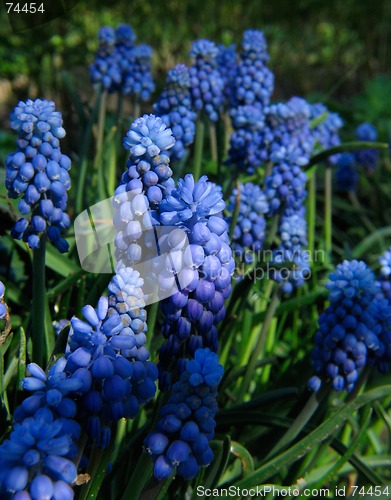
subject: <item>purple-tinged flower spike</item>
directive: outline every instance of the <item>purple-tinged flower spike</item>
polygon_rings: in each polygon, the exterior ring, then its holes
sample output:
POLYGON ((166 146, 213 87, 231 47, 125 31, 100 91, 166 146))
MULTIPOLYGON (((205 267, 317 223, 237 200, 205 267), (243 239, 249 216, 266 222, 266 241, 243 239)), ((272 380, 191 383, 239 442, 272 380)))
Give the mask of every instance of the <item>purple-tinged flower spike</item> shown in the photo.
POLYGON ((128 267, 140 261, 142 257, 142 248, 146 249, 151 245, 143 239, 150 237, 152 228, 156 222, 151 210, 155 210, 161 201, 165 190, 173 189, 172 171, 169 166, 170 160, 167 152, 176 144, 171 129, 166 126, 161 118, 154 115, 144 115, 133 122, 124 139, 124 147, 131 153, 127 162, 127 171, 123 173, 120 184, 115 191, 113 203, 115 209, 114 224, 117 230, 116 240, 115 238, 117 267, 128 267))
POLYGON ((154 113, 161 117, 166 126, 171 128, 174 137, 176 142, 169 152, 170 156, 172 160, 181 159, 185 154, 185 148, 194 142, 196 113, 192 109, 190 89, 190 80, 188 68, 183 64, 179 64, 168 72, 167 81, 167 85, 154 107, 154 113))
MULTIPOLYGON (((378 150, 365 149, 367 150, 363 150, 354 152, 354 155, 358 166, 365 168, 367 171, 372 172, 375 170, 378 156, 378 150)), ((375 142, 378 138, 378 134, 376 129, 371 123, 364 122, 357 127, 355 133, 358 140, 361 141, 375 142)))
POLYGON ((30 376, 24 378, 21 385, 23 389, 33 393, 33 395, 25 399, 18 409, 17 416, 18 421, 34 414, 38 408, 48 407, 58 418, 76 418, 77 407, 75 401, 80 395, 90 390, 92 381, 91 374, 87 369, 83 368, 76 372, 71 376, 66 370, 67 361, 66 358, 60 358, 50 369, 48 375, 36 363, 31 363, 27 366, 30 376))
POLYGON ((144 44, 140 44, 131 49, 130 60, 127 70, 123 78, 123 92, 127 95, 131 95, 140 100, 145 101, 149 100, 155 89, 155 86, 152 75, 152 66, 151 61, 153 52, 151 46, 144 44))
POLYGON ((337 162, 336 181, 338 190, 345 192, 351 192, 356 190, 359 178, 359 175, 357 169, 355 157, 352 153, 343 153, 339 155, 337 162))
POLYGON ((232 237, 232 246, 235 255, 240 261, 244 261, 247 264, 251 264, 254 259, 254 254, 256 255, 262 250, 266 227, 265 216, 269 210, 269 205, 264 194, 259 186, 251 183, 242 184, 233 190, 227 209, 231 217, 234 212, 239 199, 239 204, 238 215, 232 237))
POLYGON ((224 98, 224 80, 217 67, 217 58, 219 50, 213 42, 204 39, 200 39, 192 43, 190 53, 193 63, 189 70, 190 75, 191 93, 194 107, 198 113, 203 111, 211 122, 216 122, 222 109, 224 98))
MULTIPOLYGON (((167 341, 161 348, 159 354, 159 377, 160 387, 166 391, 170 387, 175 368, 168 368, 173 366, 173 361, 179 354, 180 347, 186 344, 188 353, 192 354, 200 347, 208 347, 213 351, 217 351, 218 342, 216 325, 225 317, 224 300, 231 294, 231 279, 235 266, 229 243, 227 224, 222 215, 225 204, 222 198, 221 188, 208 181, 205 175, 195 183, 191 174, 178 181, 177 188, 166 194, 159 208, 159 220, 162 226, 177 226, 185 230, 190 244, 186 247, 178 245, 175 260, 184 264, 178 279, 186 278, 186 286, 180 287, 179 291, 160 302, 164 318, 162 330, 167 341)), ((163 248, 164 242, 159 241, 159 246, 163 248)), ((158 279, 162 280, 166 277, 161 274, 158 279)), ((175 239, 175 231, 170 238, 175 239)))
POLYGON ((266 63, 269 58, 267 51, 266 41, 262 32, 255 30, 248 30, 244 32, 242 43, 242 51, 235 76, 233 80, 231 96, 231 107, 234 108, 243 105, 259 105, 262 109, 269 104, 271 95, 274 87, 274 74, 267 68, 266 63))
POLYGON ((213 437, 216 424, 214 419, 217 412, 217 388, 225 371, 218 361, 218 355, 207 349, 197 349, 193 361, 186 360, 184 368, 179 380, 173 387, 173 391, 168 403, 161 408, 156 430, 149 434, 144 442, 145 451, 150 454, 154 462, 154 476, 160 480, 172 476, 176 467, 176 473, 188 481, 196 476, 202 466, 208 466, 214 458, 209 442, 213 437))
POLYGON ((385 346, 379 335, 382 330, 382 326, 377 316, 370 307, 380 289, 376 286, 374 274, 363 261, 343 261, 329 277, 330 281, 326 284, 329 294, 330 305, 319 318, 319 329, 315 336, 315 345, 312 355, 312 364, 316 375, 311 378, 308 385, 311 390, 318 390, 322 382, 327 379, 331 380, 335 390, 352 390, 358 378, 359 370, 371 360, 381 358, 385 352, 385 346))
POLYGON ((379 262, 381 266, 380 273, 377 281, 377 285, 381 288, 381 291, 385 298, 391 303, 391 247, 383 253, 379 258, 379 262))
POLYGON ((66 355, 67 361, 66 370, 78 379, 78 372, 87 369, 93 378, 91 388, 81 396, 79 417, 85 422, 88 434, 103 448, 110 443, 110 423, 124 417, 134 418, 140 407, 153 398, 156 390, 157 368, 152 362, 147 361, 150 356, 146 346, 146 316, 142 290, 143 282, 138 272, 128 268, 119 271, 109 284, 109 296, 100 298, 97 307, 85 306, 82 311, 86 321, 74 317, 71 321, 71 329, 68 349, 66 355))
MULTIPOLYGON (((311 123, 322 120, 311 129, 315 140, 315 148, 319 147, 322 149, 328 149, 340 145, 341 141, 339 135, 339 129, 343 126, 343 122, 338 113, 330 112, 324 104, 318 103, 310 105, 310 117, 311 123)), ((337 163, 339 156, 338 154, 328 157, 328 162, 333 165, 337 163)))
POLYGON ((6 161, 6 187, 11 198, 21 198, 18 205, 19 210, 23 217, 17 221, 11 231, 11 236, 16 239, 21 239, 28 243, 29 247, 35 249, 39 247, 41 235, 46 234, 60 252, 66 252, 69 245, 60 234, 70 226, 69 215, 65 212, 68 198, 67 192, 71 186, 69 172, 71 164, 69 157, 61 153, 59 140, 65 136, 61 113, 55 110, 55 104, 51 101, 37 99, 19 103, 11 115, 11 126, 19 135, 17 142, 17 151, 7 156, 6 161))
POLYGON ((100 84, 107 91, 111 93, 119 90, 121 86, 122 76, 119 59, 116 55, 115 50, 116 34, 113 28, 106 26, 101 28, 100 29, 98 34, 99 42, 99 46, 96 54, 95 59, 89 68, 91 81, 95 84, 100 84))
POLYGON ((7 313, 7 307, 4 301, 4 298, 5 288, 4 284, 0 281, 0 319, 4 319, 6 317, 7 313))
POLYGON ((297 165, 292 165, 285 162, 274 166, 271 173, 265 179, 265 186, 264 191, 269 204, 270 210, 268 215, 273 215, 279 211, 282 206, 284 207, 284 214, 288 216, 301 210, 305 199, 308 193, 305 188, 307 180, 307 176, 303 170, 297 165))
POLYGON ((19 423, 14 424, 13 430, 8 439, 0 445, 0 494, 1 498, 52 499, 73 499, 73 492, 71 485, 76 480, 77 474, 76 466, 72 461, 77 456, 77 451, 74 441, 79 438, 80 430, 77 424, 73 421, 72 432, 64 419, 57 419, 48 408, 42 408, 37 410, 33 416, 24 419, 19 423), (62 497, 57 496, 57 492, 62 492, 62 497))
POLYGON ((236 74, 237 68, 237 64, 238 56, 236 52, 236 48, 234 44, 227 46, 220 44, 218 47, 219 51, 216 59, 219 70, 224 82, 224 90, 225 102, 227 106, 230 102, 231 98, 232 86, 234 78, 236 74))
POLYGON ((304 285, 305 281, 309 279, 311 275, 311 270, 308 252, 304 249, 307 245, 307 226, 304 207, 302 209, 291 213, 282 215, 278 231, 280 242, 279 246, 273 250, 273 258, 271 262, 270 275, 276 282, 281 284, 281 292, 286 295, 291 295, 295 289, 304 285))
POLYGON ((258 105, 247 105, 234 108, 230 112, 233 127, 233 131, 230 138, 229 159, 227 163, 236 165, 239 169, 244 170, 251 174, 265 162, 268 158, 268 153, 267 148, 261 146, 265 141, 265 130, 267 134, 267 131, 264 126, 265 122, 265 117, 261 107, 258 105))
POLYGON ((266 113, 266 124, 269 130, 267 134, 265 131, 264 147, 268 149, 268 155, 271 161, 278 163, 285 162, 302 166, 307 164, 313 149, 314 143, 314 138, 310 126, 310 106, 305 100, 298 97, 293 97, 286 103, 280 103, 274 104, 268 107, 266 113))

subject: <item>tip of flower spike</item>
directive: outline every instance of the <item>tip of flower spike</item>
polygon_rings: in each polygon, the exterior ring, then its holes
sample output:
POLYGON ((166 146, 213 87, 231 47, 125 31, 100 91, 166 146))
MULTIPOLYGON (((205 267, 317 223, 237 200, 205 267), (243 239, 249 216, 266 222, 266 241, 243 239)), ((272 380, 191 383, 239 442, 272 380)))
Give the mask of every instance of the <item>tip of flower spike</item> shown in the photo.
POLYGON ((215 43, 206 39, 201 39, 193 42, 189 53, 190 57, 195 58, 202 58, 212 60, 218 56, 219 50, 215 43))
POLYGON ((150 114, 137 118, 132 124, 123 141, 124 148, 130 151, 130 156, 132 160, 143 159, 149 159, 159 155, 163 152, 173 147, 175 143, 175 139, 172 134, 172 130, 166 126, 160 117, 150 114))
POLYGON ((181 87, 189 88, 190 84, 189 70, 185 64, 178 64, 172 69, 168 72, 167 79, 167 83, 171 84, 175 84, 181 87))
POLYGON ((377 140, 378 136, 378 134, 376 128, 371 124, 367 122, 364 122, 357 127, 355 132, 358 139, 362 141, 368 141, 373 142, 377 140))
POLYGON ((356 297, 360 297, 364 300, 368 300, 372 299, 377 290, 374 273, 367 267, 366 262, 354 260, 350 261, 346 260, 343 263, 338 265, 335 271, 330 274, 329 277, 330 281, 325 285, 329 292, 329 300, 332 302, 339 301, 345 298, 351 299, 356 297))
POLYGON ((133 30, 130 25, 123 23, 122 23, 116 28, 115 32, 116 44, 119 45, 124 45, 128 47, 132 46, 136 40, 136 36, 133 30))
POLYGON ((99 29, 98 35, 99 43, 104 46, 110 46, 114 45, 115 39, 115 33, 113 28, 109 26, 104 26, 99 29))
POLYGON ((249 29, 245 31, 243 35, 242 46, 244 52, 254 52, 259 57, 265 61, 269 60, 269 56, 267 52, 267 43, 264 35, 262 31, 249 29))

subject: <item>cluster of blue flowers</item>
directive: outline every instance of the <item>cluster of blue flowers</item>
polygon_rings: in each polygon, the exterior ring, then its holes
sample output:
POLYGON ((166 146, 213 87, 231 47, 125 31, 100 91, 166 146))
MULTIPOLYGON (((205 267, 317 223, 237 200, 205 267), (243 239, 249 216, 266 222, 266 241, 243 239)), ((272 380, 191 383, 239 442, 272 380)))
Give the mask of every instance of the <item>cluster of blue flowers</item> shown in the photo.
POLYGON ((359 174, 357 170, 357 166, 355 158, 352 153, 342 153, 338 155, 337 164, 336 175, 335 173, 337 187, 340 191, 351 192, 356 190, 359 178, 359 174))
MULTIPOLYGON (((341 141, 339 135, 339 130, 343 125, 343 121, 337 113, 330 112, 324 104, 320 103, 316 103, 311 105, 310 106, 310 117, 311 123, 314 123, 312 130, 315 142, 315 147, 317 146, 323 149, 328 149, 340 145, 341 141)), ((336 164, 339 154, 328 157, 328 162, 332 164, 336 164)))
POLYGON ((225 104, 229 105, 231 97, 232 82, 236 74, 237 68, 237 62, 238 56, 236 52, 236 48, 234 44, 227 46, 220 44, 218 47, 217 63, 219 71, 223 79, 224 83, 224 88, 225 104))
POLYGON ((231 92, 231 106, 235 108, 241 105, 259 105, 262 109, 269 104, 271 95, 274 88, 274 75, 266 65, 269 58, 267 51, 267 44, 264 36, 262 32, 257 30, 248 30, 244 32, 242 43, 242 51, 240 55, 240 60, 237 66, 236 74, 233 78, 231 92))
POLYGON ((82 311, 86 321, 82 321, 75 317, 71 321, 70 339, 68 344, 66 371, 77 377, 80 370, 89 372, 90 386, 81 399, 81 406, 78 415, 86 424, 86 429, 90 436, 102 447, 106 447, 110 441, 110 423, 124 417, 133 419, 141 406, 154 397, 156 387, 157 367, 147 359, 151 356, 145 346, 146 340, 146 312, 144 308, 144 295, 142 289, 143 282, 138 273, 131 268, 124 268, 119 270, 110 283, 108 298, 100 297, 97 308, 85 306, 82 311))
POLYGON ((159 480, 167 478, 176 473, 187 481, 196 476, 202 466, 208 466, 213 459, 213 453, 208 443, 213 437, 216 424, 214 418, 217 411, 217 387, 221 380, 224 371, 222 366, 218 363, 218 356, 209 350, 199 348, 194 355, 194 359, 185 361, 185 365, 178 382, 175 383, 168 403, 161 408, 156 430, 147 436, 144 443, 146 450, 152 457, 154 461, 154 475, 159 480))
POLYGON ((228 153, 229 157, 228 163, 236 165, 239 169, 244 170, 251 174, 265 162, 268 158, 267 150, 259 146, 264 142, 265 132, 264 122, 265 118, 262 109, 256 105, 245 105, 232 109, 230 114, 233 127, 233 131, 230 137, 230 148, 228 153))
POLYGON ((115 255, 118 266, 128 267, 140 261, 142 256, 142 248, 146 249, 150 247, 150 243, 141 239, 155 237, 151 229, 156 222, 152 211, 158 207, 163 197, 164 191, 173 189, 172 171, 169 165, 170 159, 166 151, 174 146, 175 142, 171 129, 166 127, 162 119, 153 115, 144 115, 133 122, 123 142, 124 146, 130 153, 127 163, 127 171, 123 173, 120 184, 115 192, 113 202, 115 210, 114 222, 117 232, 115 240, 116 250, 115 255))
POLYGON ((18 208, 23 217, 16 222, 11 232, 12 237, 26 241, 31 249, 39 249, 41 237, 46 234, 60 252, 67 252, 69 244, 60 234, 70 226, 69 215, 65 212, 67 204, 67 191, 71 186, 69 171, 71 164, 69 157, 61 153, 60 141, 65 135, 61 113, 55 110, 55 104, 51 101, 37 99, 24 102, 20 101, 11 115, 11 128, 18 133, 17 146, 17 151, 7 156, 6 161, 6 187, 11 198, 21 198, 18 204, 18 208))
POLYGON ((4 285, 0 280, 0 319, 2 319, 6 316, 7 312, 7 307, 4 301, 4 297, 5 289, 4 285))
MULTIPOLYGON (((354 155, 358 166, 366 169, 367 171, 372 172, 375 170, 377 161, 378 154, 378 150, 364 149, 366 150, 356 151, 354 155)), ((375 142, 378 138, 378 134, 376 129, 371 123, 364 122, 357 127, 355 133, 358 140, 361 141, 375 142)))
POLYGON ((137 272, 130 268, 119 270, 110 283, 108 297, 101 297, 96 308, 86 305, 82 311, 86 321, 74 317, 71 321, 71 329, 65 357, 59 358, 50 368, 47 375, 38 365, 32 363, 27 366, 30 375, 23 380, 22 387, 32 393, 14 412, 15 425, 9 440, 0 445, 0 492, 16 493, 27 488, 32 498, 64 499, 74 497, 69 485, 76 480, 76 467, 72 461, 79 455, 76 443, 80 435, 80 423, 95 442, 103 448, 109 445, 111 434, 110 423, 124 417, 134 418, 142 405, 154 398, 158 373, 156 365, 148 360, 150 355, 146 347, 146 312, 144 306, 143 281, 137 272))
POLYGON ((269 205, 264 194, 259 186, 250 182, 240 185, 234 189, 229 199, 228 210, 232 217, 238 203, 238 214, 235 227, 232 236, 232 246, 235 256, 247 264, 251 264, 254 259, 254 253, 256 254, 262 250, 265 236, 265 229, 266 225, 265 216, 269 210, 269 205))
MULTIPOLYGON (((95 59, 89 68, 90 72, 90 77, 92 82, 101 84, 104 89, 110 92, 113 92, 120 88, 122 80, 122 73, 115 53, 116 47, 116 35, 114 29, 107 26, 105 26, 100 28, 98 35, 99 42, 99 46, 96 54, 95 59)), ((127 60, 121 50, 123 61, 127 60)))
POLYGON ((330 281, 326 285, 329 291, 329 297, 330 305, 319 318, 319 329, 315 337, 315 345, 312 355, 315 374, 309 381, 309 388, 315 391, 319 389, 323 380, 330 379, 335 390, 352 390, 358 378, 359 370, 366 365, 377 364, 379 369, 384 370, 388 367, 390 360, 391 320, 391 309, 388 303, 379 295, 380 289, 376 286, 374 273, 361 261, 343 261, 329 277, 330 281))
POLYGON ((276 214, 283 207, 286 216, 301 210, 307 194, 306 188, 307 176, 300 166, 283 162, 274 166, 271 173, 265 177, 265 186, 264 191, 270 207, 270 215, 276 214))
POLYGON ((265 146, 268 150, 268 157, 274 162, 286 162, 302 166, 308 163, 314 144, 314 140, 312 132, 310 128, 310 107, 305 100, 297 97, 293 97, 286 103, 279 103, 269 106, 266 111, 266 124, 269 129, 269 133, 265 133, 265 146))
POLYGON ((273 257, 272 264, 277 266, 271 268, 271 276, 276 282, 281 284, 281 291, 283 294, 290 295, 294 289, 303 286, 305 280, 311 276, 311 270, 309 260, 309 255, 303 250, 307 245, 307 224, 305 218, 304 208, 289 215, 282 215, 278 231, 280 239, 280 244, 273 251, 273 257))
POLYGON ((391 302, 391 247, 382 254, 379 259, 379 262, 381 266, 379 278, 377 282, 381 289, 384 296, 391 302))
POLYGON ((99 83, 107 91, 111 93, 116 92, 121 92, 127 95, 131 95, 144 101, 149 99, 155 88, 151 72, 151 66, 152 48, 145 44, 135 45, 136 37, 131 27, 126 24, 120 24, 114 32, 113 28, 106 26, 101 28, 98 35, 99 41, 99 46, 94 60, 90 67, 90 75, 92 83, 99 83))
POLYGON ((76 458, 74 452, 75 447, 74 442, 79 437, 80 429, 75 422, 62 418, 56 418, 52 411, 46 406, 36 410, 33 415, 14 425, 13 430, 8 439, 4 441, 0 447, 0 493, 2 498, 27 499, 71 500, 74 496, 73 491, 70 485, 76 480, 77 474, 76 465, 72 462, 76 458))
MULTIPOLYGON (((171 365, 183 346, 191 356, 198 348, 207 347, 216 352, 218 345, 217 325, 225 316, 224 300, 231 294, 231 277, 235 266, 227 232, 228 228, 226 221, 222 217, 222 212, 225 206, 220 187, 208 181, 207 177, 203 176, 196 183, 191 173, 178 181, 177 187, 165 196, 159 207, 159 221, 164 226, 177 226, 185 230, 190 244, 186 247, 177 244, 178 252, 176 258, 189 265, 184 267, 183 272, 186 276, 187 285, 174 294, 162 301, 161 308, 164 315, 163 326, 163 336, 168 339, 159 352, 159 381, 162 389, 167 391, 170 386, 176 367, 171 365)), ((169 285, 175 284, 172 276, 169 285)))
POLYGON ((224 80, 217 66, 217 58, 220 51, 215 44, 209 40, 201 39, 192 43, 190 54, 193 62, 189 70, 190 76, 191 93, 195 110, 198 112, 204 111, 208 118, 212 122, 216 122, 222 109, 224 98, 224 80))
POLYGON ((179 64, 168 72, 167 81, 167 86, 159 98, 154 107, 154 113, 161 117, 166 126, 171 128, 175 139, 175 145, 170 151, 170 156, 173 161, 183 158, 185 154, 185 148, 194 142, 196 113, 192 110, 192 106, 190 90, 190 78, 188 68, 183 64, 179 64))
POLYGON ((149 100, 155 89, 152 73, 152 49, 149 45, 141 44, 132 49, 130 56, 130 66, 123 77, 123 92, 127 95, 132 95, 143 101, 149 100))

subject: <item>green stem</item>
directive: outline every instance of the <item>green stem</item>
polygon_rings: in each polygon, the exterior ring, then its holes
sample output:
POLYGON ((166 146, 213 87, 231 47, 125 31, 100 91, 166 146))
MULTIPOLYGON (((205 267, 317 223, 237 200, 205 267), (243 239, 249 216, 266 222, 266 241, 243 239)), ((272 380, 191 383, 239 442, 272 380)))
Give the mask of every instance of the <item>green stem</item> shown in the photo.
POLYGON ((209 126, 210 138, 211 154, 213 162, 217 164, 218 160, 218 153, 217 142, 216 127, 214 123, 210 122, 209 126))
POLYGON ((45 339, 45 300, 46 296, 45 281, 45 266, 46 244, 46 236, 42 235, 39 248, 33 250, 33 263, 32 304, 32 331, 33 353, 33 361, 43 368, 44 361, 46 363, 48 359, 48 353, 46 352, 45 339))
POLYGON ((133 120, 137 119, 140 115, 140 104, 138 98, 136 98, 134 102, 133 112, 134 114, 133 120))
POLYGON ((202 117, 199 115, 197 119, 196 126, 195 148, 194 169, 193 173, 195 181, 199 179, 201 172, 201 168, 203 152, 204 136, 204 132, 205 126, 203 122, 202 117))
POLYGON ((140 500, 142 492, 149 480, 152 473, 153 465, 152 458, 145 453, 142 453, 137 463, 129 480, 126 488, 121 498, 123 500, 140 500))
POLYGON ((280 302, 279 287, 276 287, 273 294, 272 298, 267 310, 262 326, 261 331, 251 357, 248 364, 248 368, 244 377, 241 388, 238 400, 241 401, 245 398, 244 397, 248 392, 257 363, 259 355, 263 349, 270 326, 272 320, 276 310, 280 302))
POLYGON ((308 248, 311 259, 313 259, 314 255, 315 245, 315 233, 316 225, 315 227, 316 215, 316 172, 313 172, 311 178, 309 182, 308 207, 308 248))
POLYGON ((324 228, 325 242, 325 249, 331 258, 332 246, 332 173, 331 169, 326 169, 325 174, 325 224, 324 228))
MULTIPOLYGON (((95 174, 97 177, 99 196, 102 201, 105 197, 105 184, 103 172, 103 146, 105 125, 107 97, 108 94, 106 90, 104 90, 102 96, 100 104, 98 123, 97 144, 96 154, 94 163, 95 165, 95 174)), ((95 185, 95 179, 93 179, 93 185, 95 185)))

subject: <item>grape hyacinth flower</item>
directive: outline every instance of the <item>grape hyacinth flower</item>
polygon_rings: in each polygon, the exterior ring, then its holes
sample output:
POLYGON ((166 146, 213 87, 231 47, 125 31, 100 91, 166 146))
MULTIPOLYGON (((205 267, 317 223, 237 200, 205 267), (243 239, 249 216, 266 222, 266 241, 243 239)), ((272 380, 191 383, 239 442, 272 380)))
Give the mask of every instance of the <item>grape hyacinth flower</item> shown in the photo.
POLYGON ((262 31, 254 30, 248 30, 244 32, 242 43, 242 50, 237 68, 236 74, 233 80, 231 96, 231 107, 234 108, 243 105, 251 105, 255 104, 259 105, 262 109, 269 104, 271 95, 274 87, 274 75, 266 65, 269 58, 267 51, 267 44, 262 31))
POLYGON ((151 46, 144 44, 140 44, 133 48, 130 55, 130 63, 128 64, 127 71, 123 78, 123 92, 127 95, 131 95, 143 101, 147 101, 151 96, 155 89, 152 73, 152 66, 151 61, 153 52, 151 46))
POLYGON ((170 159, 166 151, 174 146, 175 142, 171 129, 166 127, 162 119, 153 115, 144 115, 133 122, 123 142, 125 148, 131 153, 127 162, 127 171, 123 173, 120 184, 115 191, 113 202, 115 210, 114 222, 117 232, 115 240, 117 267, 128 267, 140 261, 142 256, 142 249, 150 246, 147 241, 142 247, 139 240, 143 235, 147 238, 151 236, 151 230, 154 223, 154 217, 150 209, 155 210, 161 201, 165 190, 173 189, 172 171, 169 165, 170 159))
POLYGON ((265 225, 266 227, 265 216, 269 210, 269 206, 265 196, 260 187, 250 182, 245 184, 241 184, 233 190, 227 209, 230 214, 234 214, 237 203, 239 203, 238 214, 235 227, 232 236, 232 247, 236 256, 247 264, 251 264, 254 259, 254 253, 256 254, 262 250, 265 233, 265 225))
POLYGON ((214 429, 216 424, 214 418, 217 412, 217 388, 220 382, 224 371, 222 365, 218 364, 218 355, 207 349, 196 349, 194 359, 185 361, 185 366, 178 382, 174 384, 172 394, 167 404, 161 408, 156 430, 148 435, 144 442, 146 452, 150 454, 154 462, 154 475, 159 480, 165 479, 173 475, 174 471, 185 480, 189 480, 196 476, 202 466, 208 466, 214 457, 209 442, 214 436, 214 429))
POLYGON ((265 186, 264 191, 269 204, 270 210, 268 215, 273 215, 277 213, 282 205, 283 206, 285 215, 290 215, 300 210, 302 207, 307 194, 305 187, 307 180, 307 176, 300 166, 296 165, 292 165, 285 162, 274 166, 271 173, 265 179, 265 186))
POLYGON ((308 386, 312 390, 317 391, 324 380, 330 379, 335 390, 352 390, 358 378, 359 370, 366 365, 370 359, 379 359, 384 353, 384 345, 379 337, 382 327, 370 307, 379 290, 375 283, 375 278, 373 273, 364 262, 355 260, 351 261, 344 260, 329 276, 330 281, 326 284, 329 294, 330 305, 319 318, 319 329, 315 336, 315 345, 312 355, 312 364, 316 375, 309 380, 308 386))
POLYGON ((264 147, 267 148, 269 158, 274 162, 286 162, 302 166, 308 163, 314 144, 314 140, 312 132, 310 128, 310 107, 305 100, 297 97, 293 97, 286 103, 280 103, 274 104, 268 107, 266 113, 266 124, 269 130, 267 134, 265 131, 264 147))
POLYGON ((89 68, 90 72, 90 76, 92 83, 96 83, 101 84, 104 89, 111 93, 120 89, 122 80, 122 75, 120 63, 123 58, 119 58, 116 53, 116 34, 113 28, 105 26, 100 29, 98 34, 99 42, 99 46, 96 54, 95 59, 89 68))
POLYGON ((138 272, 130 268, 119 270, 110 283, 108 298, 101 297, 96 308, 86 305, 82 311, 86 321, 74 317, 71 321, 71 329, 68 349, 66 354, 67 362, 65 369, 75 377, 79 378, 77 374, 86 369, 90 372, 92 379, 91 389, 81 396, 78 416, 85 422, 88 434, 95 439, 100 447, 104 448, 110 443, 110 422, 124 418, 134 418, 140 407, 153 398, 156 390, 155 383, 158 374, 156 366, 148 360, 150 354, 145 346, 147 329, 142 286, 143 282, 138 272))
POLYGON ((40 408, 31 416, 15 424, 9 438, 0 445, 0 493, 3 498, 40 499, 71 500, 74 496, 73 491, 70 485, 76 480, 77 474, 76 466, 73 462, 75 445, 74 440, 78 439, 80 432, 79 426, 73 421, 72 427, 62 419, 57 419, 48 408, 40 408))
POLYGON ((190 75, 191 93, 195 110, 198 112, 204 111, 211 122, 216 122, 222 109, 224 97, 224 81, 217 67, 217 58, 219 50, 215 44, 209 40, 201 39, 192 43, 190 53, 193 63, 189 70, 190 75))
POLYGON ((377 283, 380 287, 383 294, 391 303, 391 247, 383 253, 379 258, 379 262, 381 266, 380 273, 377 283))
POLYGON ((4 285, 0 280, 0 319, 2 319, 6 317, 7 311, 7 307, 4 301, 4 297, 5 289, 4 285))
POLYGON ((273 250, 273 258, 271 262, 270 277, 281 284, 281 292, 286 295, 290 295, 297 288, 303 286, 304 282, 309 279, 311 275, 311 271, 308 252, 303 248, 307 246, 307 226, 304 207, 301 209, 289 215, 283 214, 281 220, 278 231, 280 242, 279 246, 273 250), (273 264, 278 264, 280 267, 273 267, 273 264))
MULTIPOLYGON (((181 241, 177 242, 175 231, 168 238, 178 250, 174 260, 191 264, 184 267, 183 272, 187 278, 188 285, 161 302, 161 308, 164 316, 163 325, 163 334, 167 341, 161 348, 159 354, 160 386, 166 391, 170 386, 174 368, 169 369, 178 353, 180 346, 186 345, 190 355, 193 355, 197 348, 208 347, 213 351, 217 351, 218 338, 216 325, 225 317, 224 300, 231 294, 231 279, 235 265, 229 245, 228 228, 226 221, 222 217, 222 212, 225 206, 220 187, 208 181, 207 177, 203 176, 196 183, 191 173, 178 181, 177 187, 165 196, 159 207, 159 221, 162 226, 177 226, 187 232, 190 245, 185 248, 181 247, 181 241)), ((162 286, 173 287, 175 276, 167 271, 168 274, 160 277, 162 286)))
MULTIPOLYGON (((318 145, 323 149, 327 149, 338 146, 342 143, 339 136, 339 130, 343 125, 343 121, 337 113, 330 112, 324 104, 320 103, 310 105, 310 118, 311 122, 316 122, 317 120, 321 120, 318 124, 313 127, 312 130, 315 142, 315 146, 318 145)), ((328 156, 328 162, 335 166, 339 157, 338 153, 337 155, 328 156)))
POLYGON ((45 233, 60 252, 66 252, 69 246, 67 242, 60 234, 70 226, 69 215, 65 212, 67 204, 67 191, 70 187, 70 177, 68 172, 71 166, 69 157, 61 153, 60 141, 65 135, 61 113, 55 110, 55 104, 51 101, 37 99, 33 101, 29 99, 25 102, 20 101, 11 115, 11 126, 18 134, 17 151, 7 156, 6 161, 6 187, 11 198, 21 198, 18 204, 18 208, 23 217, 18 220, 11 231, 12 238, 22 239, 33 249, 39 248, 41 238, 45 233))
POLYGON ((233 80, 236 74, 237 68, 237 57, 236 48, 234 44, 227 46, 221 44, 217 47, 219 51, 216 59, 219 71, 223 79, 224 83, 224 91, 225 101, 227 105, 230 103, 231 97, 231 93, 233 80))
POLYGON ((248 105, 233 108, 230 113, 233 129, 230 139, 229 159, 227 163, 236 165, 238 169, 243 170, 251 174, 265 162, 268 158, 267 149, 259 146, 265 141, 264 113, 260 107, 256 105, 248 105))
POLYGON ((27 364, 27 368, 30 374, 22 380, 21 387, 24 389, 33 393, 33 395, 25 399, 16 411, 14 416, 15 420, 19 422, 28 417, 34 415, 38 408, 48 407, 57 418, 76 418, 77 408, 75 399, 84 393, 90 390, 92 380, 90 372, 85 367, 71 376, 66 370, 67 359, 64 357, 59 359, 50 367, 48 375, 43 369, 34 363, 27 364))
POLYGON ((192 106, 190 90, 190 80, 188 68, 183 64, 179 64, 168 72, 167 81, 167 85, 154 107, 154 113, 161 117, 166 126, 170 127, 175 138, 175 143, 169 152, 171 159, 174 160, 183 158, 185 154, 185 148, 194 142, 196 113, 192 110, 192 106))
POLYGON ((339 155, 337 162, 336 179, 337 187, 340 191, 347 192, 351 192, 356 190, 359 178, 359 175, 356 167, 356 163, 354 155, 350 153, 343 153, 339 155))
MULTIPOLYGON (((370 172, 373 172, 375 169, 378 156, 378 151, 373 149, 366 149, 364 150, 353 152, 358 166, 363 167, 370 172)), ((378 138, 378 134, 376 129, 371 123, 364 122, 357 127, 355 132, 356 136, 359 141, 375 142, 378 138)))

